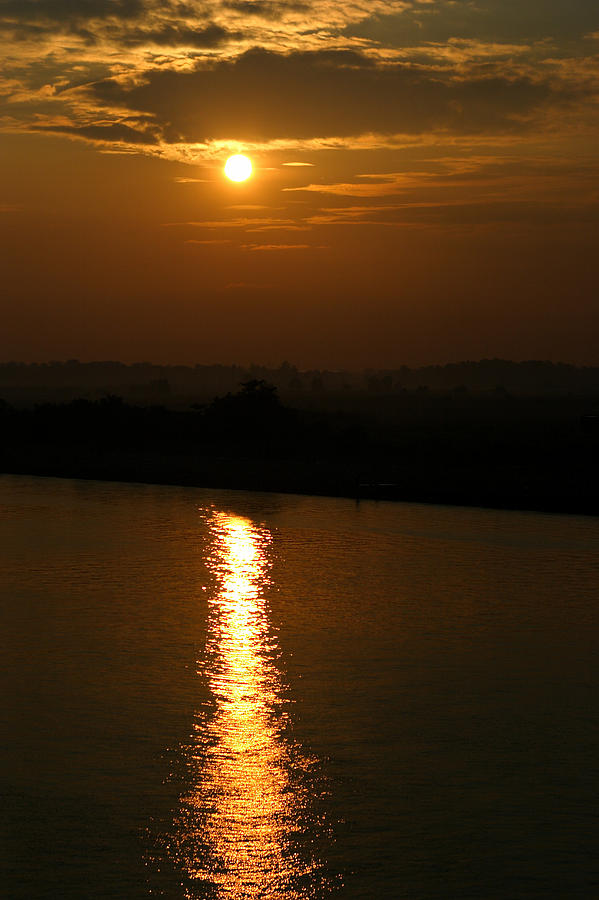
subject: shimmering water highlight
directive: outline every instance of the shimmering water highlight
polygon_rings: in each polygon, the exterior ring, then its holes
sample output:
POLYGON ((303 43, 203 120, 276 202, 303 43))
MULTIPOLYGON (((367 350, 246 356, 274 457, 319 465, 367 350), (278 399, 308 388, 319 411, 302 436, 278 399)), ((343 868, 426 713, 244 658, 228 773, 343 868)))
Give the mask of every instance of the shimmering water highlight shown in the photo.
POLYGON ((253 900, 257 898, 296 898, 314 896, 314 885, 308 877, 319 868, 314 860, 303 859, 293 848, 292 835, 300 830, 306 803, 305 792, 294 773, 304 769, 307 761, 298 745, 285 735, 287 720, 285 690, 277 663, 279 649, 270 621, 264 593, 269 584, 269 531, 245 518, 216 511, 207 513, 206 518, 212 542, 206 563, 216 585, 208 597, 209 608, 206 650, 199 663, 199 675, 207 679, 212 697, 208 707, 197 714, 192 741, 186 750, 194 788, 181 797, 173 844, 178 864, 186 876, 186 898, 202 897, 207 885, 218 886, 218 897, 253 900))

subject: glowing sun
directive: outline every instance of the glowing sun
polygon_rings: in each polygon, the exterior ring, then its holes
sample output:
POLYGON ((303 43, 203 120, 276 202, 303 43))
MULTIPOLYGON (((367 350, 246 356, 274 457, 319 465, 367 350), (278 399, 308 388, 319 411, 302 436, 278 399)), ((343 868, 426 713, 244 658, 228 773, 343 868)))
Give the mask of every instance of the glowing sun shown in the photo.
POLYGON ((239 182, 247 180, 252 175, 252 164, 249 158, 240 154, 229 157, 224 168, 225 175, 231 180, 235 182, 239 182))

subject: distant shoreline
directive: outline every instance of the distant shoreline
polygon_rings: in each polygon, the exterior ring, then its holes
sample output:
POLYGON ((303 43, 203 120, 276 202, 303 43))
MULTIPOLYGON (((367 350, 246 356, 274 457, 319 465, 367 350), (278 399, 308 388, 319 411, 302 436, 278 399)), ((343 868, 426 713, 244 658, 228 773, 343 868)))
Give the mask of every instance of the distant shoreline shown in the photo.
POLYGON ((317 496, 342 497, 358 501, 363 500, 416 503, 576 515, 599 516, 599 505, 593 495, 582 496, 577 492, 548 496, 538 489, 506 491, 500 487, 462 482, 458 489, 435 479, 425 488, 420 479, 403 482, 360 482, 352 471, 336 471, 328 464, 307 469, 297 465, 285 465, 289 461, 244 459, 239 461, 201 459, 192 464, 181 465, 181 461, 150 459, 146 456, 136 459, 109 459, 68 464, 55 459, 46 462, 29 460, 6 462, 0 467, 1 474, 179 486, 205 489, 251 491, 317 496))
POLYGON ((93 402, 82 398, 66 404, 40 404, 29 410, 0 405, 3 441, 0 445, 0 471, 22 474, 326 496, 591 515, 599 516, 599 416, 589 413, 588 397, 512 398, 500 394, 450 396, 416 392, 385 400, 365 397, 349 409, 293 409, 282 404, 273 385, 255 379, 243 384, 240 391, 183 409, 133 405, 112 394, 93 402))

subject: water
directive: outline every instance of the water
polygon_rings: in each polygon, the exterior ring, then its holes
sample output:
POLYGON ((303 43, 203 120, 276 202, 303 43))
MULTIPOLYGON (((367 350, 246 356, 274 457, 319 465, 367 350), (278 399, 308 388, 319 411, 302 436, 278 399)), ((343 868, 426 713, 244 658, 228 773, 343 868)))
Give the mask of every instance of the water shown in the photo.
POLYGON ((4 638, 1 895, 10 898, 149 898, 291 898, 589 898, 599 889, 597 788, 599 749, 598 679, 599 520, 590 518, 244 493, 5 476, 0 479, 1 584, 4 638))

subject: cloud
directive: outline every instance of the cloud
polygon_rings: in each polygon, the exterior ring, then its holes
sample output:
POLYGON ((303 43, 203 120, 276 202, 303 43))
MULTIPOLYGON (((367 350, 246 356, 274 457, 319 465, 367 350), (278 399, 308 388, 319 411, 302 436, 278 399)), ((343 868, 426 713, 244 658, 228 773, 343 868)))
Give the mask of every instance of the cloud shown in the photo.
POLYGON ((400 193, 402 188, 401 178, 387 178, 376 181, 372 180, 367 183, 353 183, 310 184, 299 187, 282 188, 283 192, 300 192, 304 191, 314 193, 358 197, 366 197, 385 196, 400 193))
POLYGON ((344 34, 380 42, 388 46, 408 46, 425 41, 437 41, 444 42, 456 37, 498 41, 527 41, 547 38, 576 39, 597 28, 597 0, 504 0, 476 0, 476 4, 465 0, 433 0, 425 5, 414 5, 401 12, 379 10, 347 25, 344 34))
POLYGON ((229 0, 221 5, 227 10, 231 10, 252 18, 259 17, 268 20, 279 20, 288 12, 293 12, 306 13, 310 8, 310 4, 301 2, 268 2, 268 0, 229 0))
POLYGON ((284 229, 297 227, 295 221, 287 218, 279 218, 238 217, 229 219, 164 223, 164 227, 187 227, 212 229, 229 228, 239 228, 256 230, 266 228, 284 229))
POLYGON ((326 209, 308 218, 307 222, 314 228, 331 226, 360 227, 366 226, 435 228, 460 227, 478 228, 488 226, 531 226, 536 227, 588 225, 595 227, 599 221, 599 203, 595 201, 586 204, 545 202, 541 200, 510 200, 491 199, 480 201, 435 202, 382 206, 346 207, 326 209))
POLYGON ((19 22, 39 22, 48 21, 56 23, 91 20, 105 18, 130 19, 139 16, 144 10, 144 0, 0 0, 0 15, 19 22))
POLYGON ((183 242, 187 244, 204 245, 210 245, 227 244, 232 242, 228 239, 208 239, 204 240, 194 239, 188 239, 183 242))
MULTIPOLYGON (((104 152, 142 153, 197 166, 200 161, 216 165, 233 151, 261 154, 260 174, 264 184, 275 169, 280 183, 299 188, 302 170, 333 153, 384 151, 409 152, 408 147, 502 144, 534 139, 559 143, 566 134, 593 144, 599 127, 599 68, 593 40, 598 34, 596 0, 529 0, 354 0, 348 5, 336 0, 205 0, 201 3, 171 0, 0 0, 0 126, 9 131, 46 131, 88 141, 104 152)), ((327 163, 315 181, 333 183, 301 186, 307 203, 327 194, 363 198, 397 194, 405 188, 405 179, 386 179, 360 186, 349 168, 332 175, 327 163)), ((297 223, 279 226, 297 230, 297 223)))
POLYGON ((121 41, 125 46, 148 45, 155 45, 167 47, 187 46, 197 48, 213 48, 228 40, 240 37, 239 33, 231 33, 226 29, 213 23, 202 28, 191 26, 184 23, 165 23, 161 27, 147 28, 140 27, 123 33, 121 41))
POLYGON ((139 14, 144 8, 144 0, 3 0, 0 4, 0 13, 17 16, 22 19, 38 19, 43 18, 62 19, 74 17, 88 18, 111 17, 131 17, 139 14))
POLYGON ((328 51, 281 54, 254 48, 235 59, 201 65, 193 72, 151 71, 142 84, 129 87, 110 79, 90 86, 90 93, 97 101, 153 115, 167 142, 202 142, 218 139, 265 141, 284 138, 300 140, 318 137, 351 136, 367 133, 415 133, 437 128, 464 133, 522 130, 524 121, 552 94, 550 87, 527 78, 490 77, 458 82, 442 78, 435 70, 427 71, 403 64, 375 65, 367 55, 351 51, 328 51))
POLYGON ((210 179, 204 179, 178 176, 174 178, 175 182, 180 184, 201 183, 212 183, 210 179))
POLYGON ((243 244, 240 249, 252 251, 281 251, 307 249, 323 249, 321 248, 313 248, 313 246, 308 244, 243 244))
POLYGON ((38 124, 35 130, 67 135, 77 138, 85 139, 92 142, 152 145, 157 143, 156 136, 147 131, 139 131, 125 124, 117 123, 104 123, 78 126, 74 125, 52 124, 38 124))

